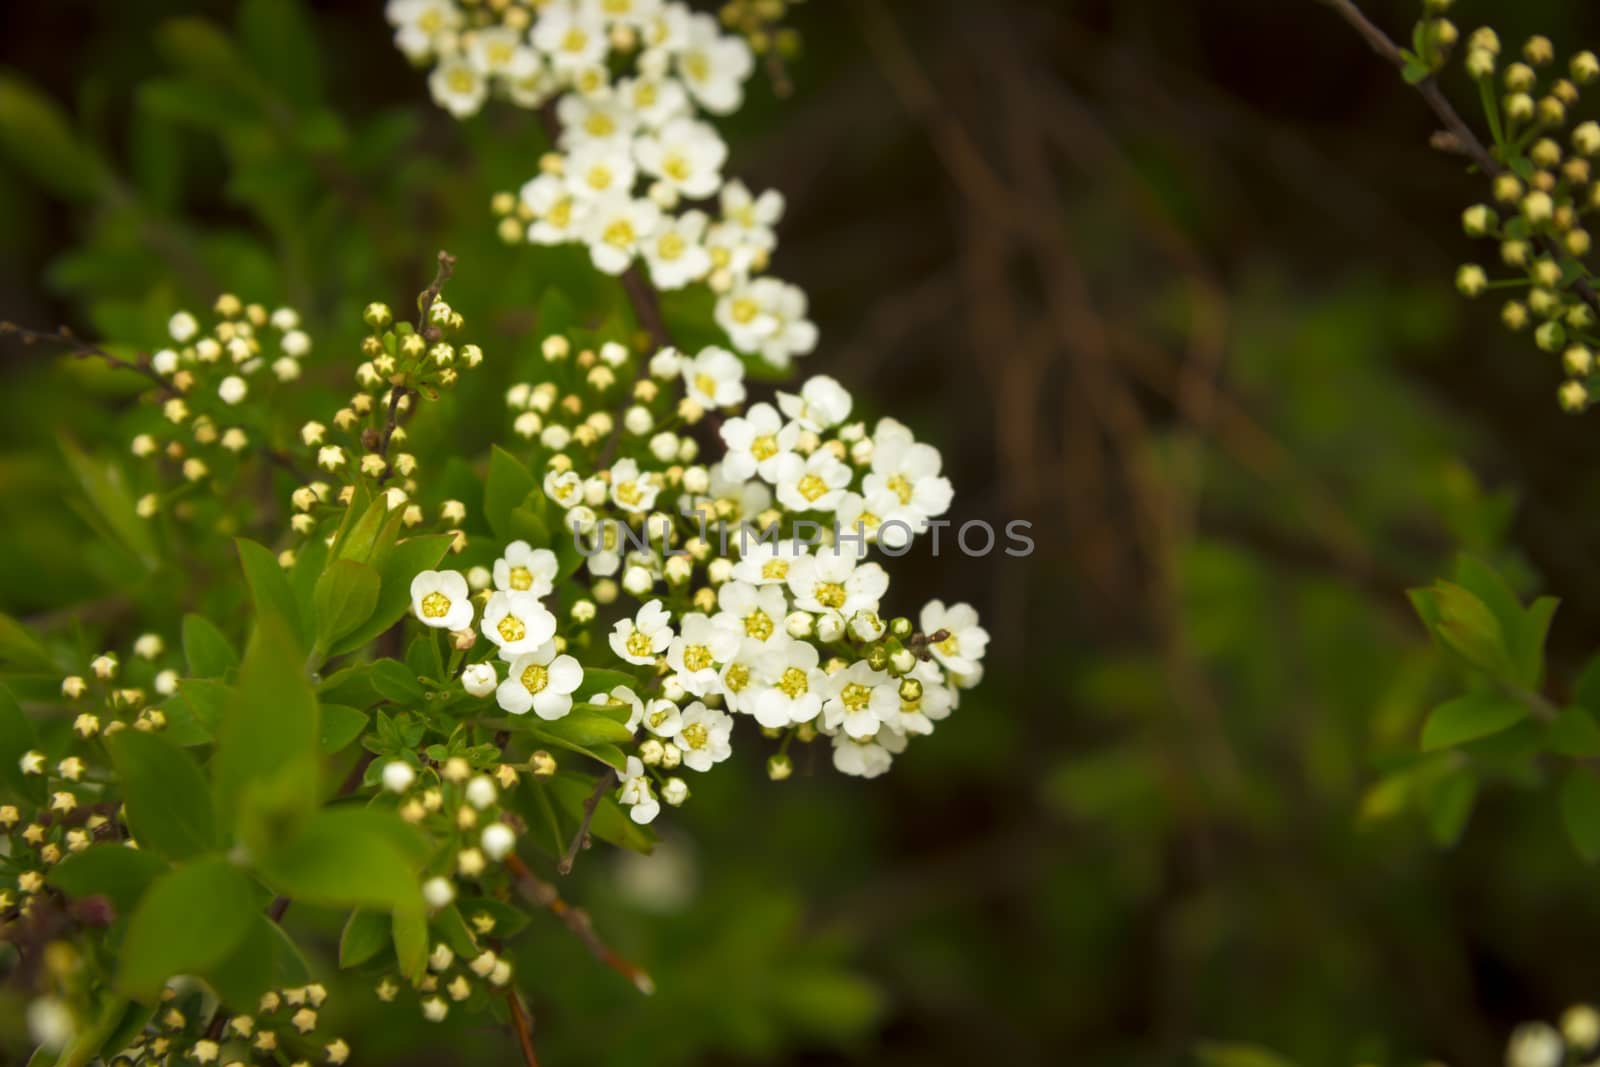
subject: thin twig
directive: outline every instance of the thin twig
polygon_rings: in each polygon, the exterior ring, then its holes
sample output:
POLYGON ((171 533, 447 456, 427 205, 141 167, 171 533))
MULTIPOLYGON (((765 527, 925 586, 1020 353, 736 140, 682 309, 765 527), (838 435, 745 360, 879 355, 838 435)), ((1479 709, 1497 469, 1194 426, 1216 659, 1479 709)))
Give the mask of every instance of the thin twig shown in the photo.
POLYGON ((531 1019, 515 987, 507 990, 507 999, 514 1031, 515 1031, 526 1067, 539 1067, 539 1061, 533 1044, 531 1019))
POLYGON ((649 995, 655 992, 655 984, 647 973, 615 952, 601 940, 594 930, 588 913, 565 902, 554 885, 538 877, 516 854, 511 854, 504 862, 515 878, 517 890, 531 903, 547 909, 564 923, 589 949, 596 958, 629 981, 642 993, 649 995))
POLYGON ((602 798, 616 783, 617 778, 615 770, 609 769, 596 781, 593 791, 584 804, 583 815, 578 830, 558 863, 558 870, 563 876, 571 872, 577 853, 588 844, 590 826, 596 810, 602 798))
MULTIPOLYGON (((1435 147, 1470 158, 1481 170, 1493 178, 1509 172, 1507 168, 1496 158, 1461 117, 1439 87, 1435 75, 1431 74, 1413 85, 1446 129, 1450 140, 1442 142, 1436 137, 1432 141, 1435 147)), ((1350 0, 1318 0, 1330 7, 1361 35, 1375 52, 1398 69, 1405 70, 1406 61, 1397 45, 1350 0)), ((1595 313, 1600 314, 1600 296, 1585 276, 1577 276, 1569 285, 1595 313)), ((1567 257, 1559 245, 1548 235, 1540 235, 1534 240, 1543 253, 1558 261, 1567 257)))
MULTIPOLYGON (((457 258, 445 250, 438 252, 436 274, 427 288, 419 295, 416 331, 425 341, 437 341, 442 335, 441 328, 429 322, 431 308, 452 276, 457 258)), ((385 462, 384 470, 377 480, 380 486, 394 474, 394 466, 389 454, 393 437, 399 426, 401 408, 406 399, 417 395, 417 390, 396 381, 392 386, 385 425, 375 451, 385 462)))
POLYGON ((15 335, 26 345, 41 343, 53 343, 66 346, 68 355, 77 358, 97 358, 115 368, 131 371, 147 378, 168 395, 177 395, 179 391, 174 384, 163 377, 148 363, 148 356, 140 352, 138 362, 116 356, 97 344, 79 339, 67 326, 61 326, 57 332, 50 333, 24 328, 10 322, 0 322, 0 336, 15 335))

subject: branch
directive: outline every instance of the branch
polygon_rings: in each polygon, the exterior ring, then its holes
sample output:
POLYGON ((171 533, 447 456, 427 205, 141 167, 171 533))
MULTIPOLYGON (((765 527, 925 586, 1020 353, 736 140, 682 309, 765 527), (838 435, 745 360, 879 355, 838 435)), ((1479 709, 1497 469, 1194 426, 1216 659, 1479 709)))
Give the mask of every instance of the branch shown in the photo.
MULTIPOLYGON (((1494 177, 1507 173, 1507 169, 1489 150, 1461 117, 1440 89, 1435 75, 1431 73, 1414 86, 1444 126, 1448 139, 1432 138, 1433 147, 1469 157, 1487 176, 1494 177)), ((1379 27, 1372 23, 1352 0, 1319 0, 1336 12, 1363 37, 1371 48, 1394 67, 1404 70, 1406 62, 1398 47, 1379 27)), ((1574 278, 1570 286, 1593 311, 1600 316, 1600 297, 1586 277, 1574 278)), ((1540 235, 1534 239, 1541 251, 1557 261, 1567 258, 1560 246, 1548 235, 1540 235)))
POLYGON ((514 852, 504 862, 515 878, 517 891, 531 903, 546 908, 566 925, 589 949, 596 958, 629 981, 644 995, 654 994, 655 984, 647 973, 615 952, 604 943, 595 932, 588 914, 581 909, 573 907, 563 900, 555 886, 538 877, 514 852))
MULTIPOLYGON (((416 331, 426 341, 437 341, 442 335, 442 329, 429 323, 431 308, 452 276, 456 263, 456 257, 442 249, 438 253, 436 274, 427 288, 419 295, 416 331)), ((391 443, 399 424, 401 406, 407 396, 417 396, 417 391, 405 385, 396 383, 392 385, 386 423, 374 452, 385 460, 385 469, 376 481, 381 485, 393 475, 394 469, 389 454, 391 443)))
POLYGON ((616 784, 617 777, 614 769, 609 769, 596 781, 593 791, 584 804, 583 815, 579 828, 559 862, 558 869, 563 876, 570 873, 578 851, 587 846, 590 826, 599 803, 606 792, 616 784))
POLYGON ((507 998, 513 1027, 516 1034, 526 1067, 539 1067, 539 1061, 533 1044, 531 1020, 515 988, 507 990, 507 998))
POLYGON ((131 371, 146 377, 168 395, 178 395, 178 389, 148 364, 146 354, 140 353, 139 363, 112 354, 97 344, 77 338, 67 326, 61 326, 56 333, 47 333, 24 328, 10 322, 0 322, 0 336, 15 335, 26 345, 38 343, 57 343, 66 347, 68 355, 77 358, 99 358, 112 367, 131 371))

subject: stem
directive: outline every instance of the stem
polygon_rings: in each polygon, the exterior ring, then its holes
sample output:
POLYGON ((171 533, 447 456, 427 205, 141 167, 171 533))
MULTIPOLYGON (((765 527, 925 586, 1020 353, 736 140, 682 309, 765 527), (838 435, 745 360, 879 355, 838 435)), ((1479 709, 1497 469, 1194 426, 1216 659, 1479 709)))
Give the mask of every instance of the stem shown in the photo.
POLYGON ((507 999, 510 1010, 512 1026, 515 1031, 526 1067, 539 1067, 539 1061, 533 1044, 531 1019, 516 990, 513 988, 507 991, 507 999))
POLYGON ((165 393, 171 396, 179 395, 177 388, 146 362, 148 357, 141 353, 139 363, 112 354, 97 344, 78 339, 67 326, 60 327, 56 333, 47 333, 24 328, 10 322, 0 322, 0 336, 15 335, 26 345, 38 343, 57 343, 66 347, 68 355, 77 358, 98 358, 110 366, 131 371, 146 377, 165 393))
POLYGON ((504 862, 515 878, 517 891, 530 902, 547 909, 564 923, 589 949, 596 958, 629 981, 642 993, 649 995, 655 992, 655 984, 647 973, 615 952, 601 940, 594 930, 588 914, 564 901, 555 886, 536 876, 514 852, 504 862))
POLYGON ((577 854, 587 844, 590 826, 596 810, 604 794, 616 784, 617 777, 614 769, 609 769, 597 780, 590 796, 585 802, 582 819, 578 830, 558 863, 558 871, 563 875, 570 873, 577 854))
MULTIPOLYGON (((1454 140, 1461 151, 1489 176, 1494 178, 1507 173, 1507 169, 1497 160, 1460 116, 1440 89, 1435 76, 1431 74, 1414 86, 1454 140)), ((1352 0, 1318 0, 1339 14, 1364 38, 1372 49, 1398 69, 1404 69, 1405 62, 1394 42, 1365 16, 1352 0)), ((1600 297, 1585 276, 1578 276, 1570 283, 1570 287, 1596 314, 1600 316, 1600 297)), ((1538 235, 1533 240, 1543 253, 1560 262, 1569 258, 1558 243, 1548 235, 1538 235)))

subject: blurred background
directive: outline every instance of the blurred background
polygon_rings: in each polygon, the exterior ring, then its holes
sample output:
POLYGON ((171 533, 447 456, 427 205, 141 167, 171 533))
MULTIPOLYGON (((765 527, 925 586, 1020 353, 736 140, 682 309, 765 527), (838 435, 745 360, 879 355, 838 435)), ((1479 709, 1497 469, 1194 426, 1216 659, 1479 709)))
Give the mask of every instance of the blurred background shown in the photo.
MULTIPOLYGON (((1450 682, 1404 598, 1467 550, 1562 603, 1551 640, 1553 694, 1569 686, 1600 628, 1600 518, 1590 422, 1557 413, 1558 366, 1451 287, 1456 264, 1491 253, 1460 236, 1458 212, 1481 193, 1457 161, 1429 150, 1430 118, 1420 100, 1327 9, 1311 0, 810 3, 796 17, 806 45, 785 100, 756 75, 749 105, 731 124, 734 172, 789 199, 774 270, 807 290, 824 341, 802 369, 840 377, 867 412, 894 414, 941 448, 958 493, 952 519, 1031 520, 1038 551, 1028 559, 911 553, 894 570, 898 611, 936 595, 977 604, 993 637, 986 683, 886 777, 868 783, 831 774, 825 753, 782 786, 765 782, 756 751, 700 783, 654 858, 581 862, 570 887, 615 944, 653 971, 662 992, 643 1002, 552 922, 534 929, 522 960, 547 1064, 1212 1064, 1499 1063, 1510 1026, 1600 996, 1600 894, 1563 838, 1553 793, 1530 780, 1484 787, 1464 828, 1431 804, 1425 775, 1406 789, 1374 785, 1414 756, 1420 720, 1450 682)), ((487 203, 534 171, 536 117, 503 106, 461 125, 430 105, 423 78, 391 47, 378 3, 58 2, 9 8, 0 64, 70 114, 79 144, 13 137, 0 158, 0 318, 139 345, 179 302, 202 307, 221 289, 302 308, 325 356, 349 350, 366 300, 407 301, 442 246, 461 257, 451 301, 488 332, 481 423, 450 444, 470 453, 505 431, 499 391, 534 367, 540 278, 523 251, 498 245, 487 203)), ((94 439, 82 372, 8 344, 0 438, 0 607, 35 621, 137 632, 138 621, 77 612, 114 584, 62 502, 57 427, 94 439)), ((381 1016, 366 988, 351 988, 336 1004, 365 1063, 515 1063, 506 1034, 381 1016)), ((1542 31, 1564 52, 1600 45, 1600 9, 1564 0, 1460 0, 1452 14, 1463 32, 1488 21, 1511 43, 1542 31)), ((1419 5, 1371 0, 1368 13, 1403 40, 1419 5)))

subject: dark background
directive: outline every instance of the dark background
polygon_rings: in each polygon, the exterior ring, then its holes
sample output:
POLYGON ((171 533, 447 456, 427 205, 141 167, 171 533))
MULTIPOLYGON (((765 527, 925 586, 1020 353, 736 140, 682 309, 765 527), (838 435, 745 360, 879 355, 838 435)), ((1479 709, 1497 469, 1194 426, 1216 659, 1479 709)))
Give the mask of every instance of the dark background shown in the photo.
MULTIPOLYGON (((1509 1026, 1600 994, 1592 964, 1600 939, 1593 874, 1570 855, 1549 789, 1486 788, 1461 842, 1437 848, 1421 818, 1367 793, 1386 762, 1414 749, 1418 721, 1446 681, 1403 597, 1465 549, 1493 557, 1533 589, 1564 597, 1552 641, 1558 694, 1591 649, 1600 611, 1592 421, 1556 411, 1557 361, 1500 328, 1494 304, 1461 302, 1450 284, 1459 261, 1494 256, 1459 234, 1458 212, 1482 193, 1458 161, 1427 148, 1433 126, 1422 101, 1331 12, 1312 0, 896 3, 887 7, 809 0, 796 16, 806 44, 787 101, 758 86, 734 126, 733 172, 788 196, 775 271, 808 291, 824 342, 803 368, 839 376, 871 410, 895 414, 943 449, 960 519, 1031 520, 1038 551, 1026 560, 912 553, 896 571, 906 607, 934 595, 975 602, 994 637, 985 685, 884 779, 865 784, 824 773, 767 786, 753 755, 672 820, 693 844, 703 891, 684 928, 777 909, 738 936, 759 941, 775 924, 864 979, 809 1006, 840 1024, 742 1033, 739 997, 690 997, 635 1024, 617 989, 553 969, 540 976, 551 1062, 1037 1063, 1186 1063, 1204 1041, 1257 1043, 1303 1064, 1499 1062, 1509 1026)), ((399 296, 420 286, 432 250, 473 225, 487 232, 487 193, 531 172, 525 116, 492 116, 461 129, 429 105, 422 79, 389 44, 377 5, 309 3, 328 106, 356 124, 394 112, 412 115, 404 181, 380 165, 357 181, 339 239, 378 247, 360 278, 399 296)), ((151 170, 134 88, 170 67, 151 39, 167 16, 202 14, 228 25, 232 3, 12 5, 0 60, 60 101, 108 156, 151 170)), ((60 257, 105 221, 105 208, 59 199, 32 174, 1 167, 0 318, 102 333, 110 316, 60 257)), ((233 178, 241 151, 189 130, 160 217, 183 221, 164 238, 264 230, 233 178)), ((1489 20, 1511 47, 1537 29, 1567 51, 1600 44, 1600 15, 1590 3, 1461 1, 1452 14, 1464 33, 1489 20)), ((71 564, 34 557, 1 567, 9 610, 59 608, 71 564)), ((371 299, 313 268, 260 282, 327 314, 371 299)), ((614 923, 654 957, 665 990, 676 958, 617 900, 614 923)), ((40 386, 38 358, 7 347, 10 409, 40 386)), ((1418 5, 1372 2, 1369 14, 1402 40, 1418 5)), ((11 517, 43 493, 7 463, 11 517)), ((20 457, 39 414, 21 414, 3 436, 20 457)), ((745 965, 747 982, 793 963, 777 950, 745 965)), ((500 276, 464 255, 459 289, 500 276)), ((173 291, 203 302, 202 287, 169 265, 173 291)), ((714 987, 721 963, 681 971, 714 987)), ((413 1062, 443 1062, 451 1053, 422 1045, 413 1062)))

